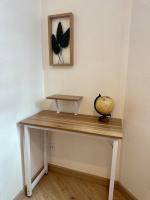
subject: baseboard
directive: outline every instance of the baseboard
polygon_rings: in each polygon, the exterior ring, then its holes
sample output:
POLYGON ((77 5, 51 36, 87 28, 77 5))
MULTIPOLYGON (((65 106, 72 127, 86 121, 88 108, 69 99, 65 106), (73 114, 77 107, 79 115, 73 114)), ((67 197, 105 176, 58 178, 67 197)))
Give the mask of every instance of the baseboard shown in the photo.
POLYGON ((118 188, 117 188, 120 193, 128 200, 138 200, 134 195, 125 188, 122 184, 118 182, 118 188))
MULTIPOLYGON (((107 178, 102 177, 86 173, 75 170, 74 170, 64 167, 52 164, 49 164, 49 171, 55 172, 71 176, 77 177, 81 179, 97 183, 106 187, 110 186, 109 185, 109 179, 107 178)), ((115 183, 115 187, 117 190, 118 186, 118 181, 116 181, 115 183)))
MULTIPOLYGON (((49 163, 59 166, 63 166, 63 167, 68 169, 68 168, 76 171, 80 171, 88 174, 92 174, 97 176, 101 175, 100 176, 104 177, 109 178, 109 169, 110 171, 109 167, 103 166, 99 166, 95 164, 90 164, 86 162, 86 163, 81 161, 77 161, 65 159, 63 159, 59 157, 60 158, 51 155, 49 158, 49 163)), ((116 180, 117 178, 119 176, 116 176, 116 180)), ((115 170, 118 171, 118 170, 119 169, 115 170)), ((118 175, 117 173, 116 175, 118 175)))
MULTIPOLYGON (((13 200, 21 200, 27 193, 27 189, 26 185, 24 185, 23 189, 19 192, 13 200)), ((43 169, 43 167, 39 169, 37 173, 36 171, 36 174, 32 177, 32 181, 34 181, 34 180, 43 169)))
MULTIPOLYGON (((74 170, 64 167, 52 164, 48 164, 49 171, 50 171, 63 174, 70 176, 77 177, 83 180, 88 180, 86 181, 94 182, 103 186, 108 187, 109 187, 109 179, 107 178, 102 177, 86 173, 75 170, 74 170)), ((115 182, 115 189, 119 191, 126 199, 127 200, 138 200, 135 196, 124 187, 120 182, 116 181, 115 182)), ((13 200, 19 200, 24 197, 24 196, 26 192, 26 186, 24 186, 24 187, 16 196, 13 200)), ((34 177, 42 170, 40 169, 39 171, 34 177)))
MULTIPOLYGON (((81 179, 94 182, 106 187, 110 186, 109 185, 109 179, 107 178, 102 177, 78 171, 66 168, 67 167, 64 167, 52 164, 49 164, 49 170, 53 172, 59 173, 71 176, 77 177, 81 179)), ((117 181, 115 181, 115 189, 119 191, 127 200, 138 200, 135 196, 128 191, 124 186, 117 181)))
POLYGON ((13 200, 21 200, 25 195, 25 190, 26 190, 24 185, 24 188, 17 194, 13 200))

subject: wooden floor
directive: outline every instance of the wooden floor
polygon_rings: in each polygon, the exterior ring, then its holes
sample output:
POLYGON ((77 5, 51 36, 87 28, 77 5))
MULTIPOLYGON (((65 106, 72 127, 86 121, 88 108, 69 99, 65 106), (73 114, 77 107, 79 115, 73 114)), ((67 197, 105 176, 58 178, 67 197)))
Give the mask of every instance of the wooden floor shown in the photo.
MULTIPOLYGON (((28 199, 35 200, 107 200, 108 198, 108 189, 96 183, 91 182, 84 180, 79 179, 79 178, 68 175, 66 175, 56 172, 49 172, 49 174, 48 175, 43 177, 42 179, 36 187, 33 192, 33 194, 31 198, 23 197, 18 200, 30 200, 28 199)), ((117 191, 115 191, 114 200, 127 200, 117 191)))

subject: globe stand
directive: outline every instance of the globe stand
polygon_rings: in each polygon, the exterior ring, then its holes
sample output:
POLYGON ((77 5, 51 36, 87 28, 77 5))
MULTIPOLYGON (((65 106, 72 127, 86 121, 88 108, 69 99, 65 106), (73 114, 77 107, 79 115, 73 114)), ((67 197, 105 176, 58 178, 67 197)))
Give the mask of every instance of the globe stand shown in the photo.
POLYGON ((111 114, 107 115, 103 115, 99 117, 99 121, 106 123, 108 123, 110 119, 111 115, 111 114))

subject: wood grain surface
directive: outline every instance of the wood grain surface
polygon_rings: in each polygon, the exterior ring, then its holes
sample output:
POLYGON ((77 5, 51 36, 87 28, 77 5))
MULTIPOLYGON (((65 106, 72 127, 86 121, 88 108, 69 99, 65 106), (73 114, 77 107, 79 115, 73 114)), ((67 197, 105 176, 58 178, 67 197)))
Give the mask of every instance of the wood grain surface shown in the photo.
POLYGON ((82 99, 84 97, 80 96, 76 96, 68 95, 54 94, 56 95, 52 95, 45 98, 50 99, 54 99, 59 100, 72 101, 78 101, 82 99))
POLYGON ((58 114, 52 111, 45 110, 38 113, 20 122, 19 123, 23 125, 37 126, 38 127, 54 129, 59 130, 68 131, 68 135, 70 130, 70 132, 76 132, 86 134, 101 136, 112 138, 121 139, 123 138, 122 129, 122 121, 121 119, 117 119, 111 118, 109 122, 108 123, 104 123, 99 121, 97 116, 86 115, 82 115, 80 114, 75 116, 74 114, 68 113, 62 113, 58 114))

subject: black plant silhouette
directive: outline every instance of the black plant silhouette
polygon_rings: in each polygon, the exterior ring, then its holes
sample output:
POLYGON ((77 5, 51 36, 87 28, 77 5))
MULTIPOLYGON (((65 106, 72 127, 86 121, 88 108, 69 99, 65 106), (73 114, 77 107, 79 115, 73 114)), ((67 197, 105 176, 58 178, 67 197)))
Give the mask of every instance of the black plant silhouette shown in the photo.
POLYGON ((58 25, 57 29, 56 36, 53 34, 52 33, 51 39, 51 43, 53 52, 57 55, 58 55, 58 64, 64 64, 64 61, 62 52, 63 48, 64 48, 68 47, 70 39, 70 28, 68 28, 64 34, 63 29, 61 22, 59 22, 58 25))

